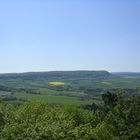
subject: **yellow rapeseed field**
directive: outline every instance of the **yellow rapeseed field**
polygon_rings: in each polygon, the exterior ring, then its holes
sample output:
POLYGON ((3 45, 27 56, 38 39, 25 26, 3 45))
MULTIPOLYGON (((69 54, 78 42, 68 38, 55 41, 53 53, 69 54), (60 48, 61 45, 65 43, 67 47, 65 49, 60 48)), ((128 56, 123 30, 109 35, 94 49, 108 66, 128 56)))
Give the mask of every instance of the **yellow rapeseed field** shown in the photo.
POLYGON ((57 81, 55 82, 49 82, 50 85, 59 86, 64 85, 66 83, 57 81))

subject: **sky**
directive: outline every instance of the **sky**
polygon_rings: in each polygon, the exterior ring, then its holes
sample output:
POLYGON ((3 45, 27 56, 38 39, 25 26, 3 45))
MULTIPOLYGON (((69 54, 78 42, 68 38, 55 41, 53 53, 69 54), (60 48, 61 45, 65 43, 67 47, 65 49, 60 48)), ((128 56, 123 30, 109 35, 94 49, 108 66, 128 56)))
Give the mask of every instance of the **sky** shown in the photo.
POLYGON ((26 72, 33 71, 71 70, 106 70, 112 72, 129 71, 140 72, 140 4, 140 0, 0 0, 0 73, 26 72))

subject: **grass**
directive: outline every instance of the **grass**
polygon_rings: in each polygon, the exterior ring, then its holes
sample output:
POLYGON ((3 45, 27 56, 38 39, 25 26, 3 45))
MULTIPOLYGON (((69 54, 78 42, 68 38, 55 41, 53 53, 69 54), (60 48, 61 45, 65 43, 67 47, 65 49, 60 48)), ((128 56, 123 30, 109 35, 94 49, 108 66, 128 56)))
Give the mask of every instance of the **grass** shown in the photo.
POLYGON ((106 81, 100 83, 107 85, 112 85, 112 83, 108 82, 104 82, 106 81))
POLYGON ((58 104, 69 105, 76 106, 82 104, 91 104, 95 101, 93 100, 86 100, 88 99, 84 100, 81 100, 75 97, 60 96, 44 95, 36 95, 32 94, 20 93, 15 93, 13 96, 20 100, 20 99, 24 99, 30 101, 34 100, 35 101, 39 101, 45 103, 51 103, 58 104))
POLYGON ((55 95, 56 96, 61 94, 62 95, 67 95, 77 97, 81 96, 79 97, 81 97, 85 95, 85 93, 83 92, 67 91, 56 91, 51 89, 45 88, 40 88, 38 91, 41 93, 39 94, 46 95, 55 95))
POLYGON ((62 82, 57 81, 55 82, 49 82, 49 85, 57 86, 61 86, 65 84, 66 83, 62 82))
POLYGON ((45 88, 40 88, 38 91, 42 94, 47 95, 45 94, 50 95, 55 95, 60 94, 64 91, 56 91, 51 89, 45 88))

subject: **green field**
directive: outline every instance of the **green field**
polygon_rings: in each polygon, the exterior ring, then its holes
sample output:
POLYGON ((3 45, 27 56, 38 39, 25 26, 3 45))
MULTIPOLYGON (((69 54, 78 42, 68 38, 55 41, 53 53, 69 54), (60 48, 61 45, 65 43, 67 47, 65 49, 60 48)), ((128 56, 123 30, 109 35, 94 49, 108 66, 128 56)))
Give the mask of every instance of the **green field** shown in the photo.
POLYGON ((30 101, 40 101, 44 103, 50 103, 57 104, 70 105, 74 106, 76 105, 87 104, 91 104, 95 101, 93 100, 88 100, 84 99, 86 100, 81 100, 75 97, 60 96, 44 95, 35 95, 23 93, 15 93, 13 96, 20 100, 22 99, 30 101))

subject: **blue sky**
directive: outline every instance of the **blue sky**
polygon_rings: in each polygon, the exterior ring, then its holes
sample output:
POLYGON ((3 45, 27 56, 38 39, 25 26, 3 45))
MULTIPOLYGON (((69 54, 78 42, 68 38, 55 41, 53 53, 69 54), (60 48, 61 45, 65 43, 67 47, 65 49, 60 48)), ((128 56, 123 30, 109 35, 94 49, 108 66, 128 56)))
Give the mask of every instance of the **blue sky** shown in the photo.
POLYGON ((0 73, 18 72, 37 71, 64 70, 97 70, 120 71, 140 71, 140 5, 140 0, 11 0, 1 0, 0 3, 0 73))

